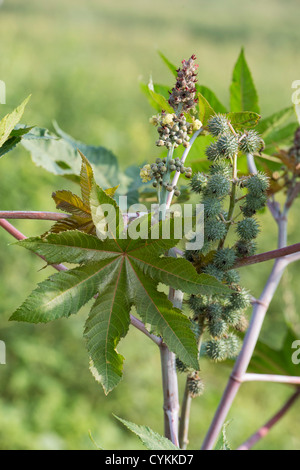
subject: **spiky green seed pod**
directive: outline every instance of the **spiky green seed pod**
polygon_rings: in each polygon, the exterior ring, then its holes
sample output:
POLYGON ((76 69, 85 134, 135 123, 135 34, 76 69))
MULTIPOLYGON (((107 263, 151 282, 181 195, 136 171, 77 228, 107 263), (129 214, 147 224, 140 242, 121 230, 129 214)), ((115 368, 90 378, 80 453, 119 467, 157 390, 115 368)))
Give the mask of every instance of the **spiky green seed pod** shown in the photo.
POLYGON ((251 303, 249 292, 245 289, 243 287, 240 291, 234 292, 231 294, 229 298, 230 304, 233 310, 241 310, 245 309, 249 307, 251 303))
POLYGON ((223 134, 219 139, 217 142, 217 150, 219 154, 226 158, 231 158, 238 153, 238 140, 236 136, 232 134, 228 133, 229 134, 223 134))
POLYGON ((177 357, 176 358, 176 368, 179 373, 187 373, 191 372, 191 368, 185 364, 177 357))
POLYGON ((199 396, 203 395, 205 388, 203 380, 200 378, 197 372, 194 372, 192 375, 188 376, 187 381, 187 385, 189 392, 190 396, 193 398, 199 397, 199 396))
POLYGON ((254 239, 258 236, 259 232, 260 231, 258 222, 255 219, 247 217, 249 218, 245 218, 239 222, 238 222, 236 231, 241 239, 248 241, 254 239))
POLYGON ((242 315, 239 322, 236 324, 234 328, 238 331, 244 333, 246 331, 247 331, 249 324, 248 319, 243 315, 242 315))
POLYGON ((221 338, 226 334, 228 330, 228 327, 224 320, 219 319, 221 320, 212 321, 209 323, 208 328, 210 335, 214 338, 221 338))
POLYGON ((220 362, 225 360, 227 357, 227 353, 228 349, 225 340, 223 338, 219 340, 213 339, 207 342, 206 347, 206 353, 208 357, 216 362, 220 362))
POLYGON ((205 218, 212 218, 216 217, 221 213, 222 207, 221 203, 218 199, 210 197, 206 197, 202 202, 204 206, 204 214, 205 218))
POLYGON ((217 162, 222 156, 219 152, 216 141, 215 143, 214 141, 211 145, 206 148, 205 153, 209 161, 217 162))
POLYGON ((217 321, 217 320, 222 318, 223 314, 223 306, 219 303, 215 302, 210 304, 206 307, 207 314, 207 318, 211 321, 217 321))
POLYGON ((205 191, 205 195, 221 198, 226 196, 229 194, 230 190, 230 181, 224 175, 217 173, 218 174, 213 174, 209 179, 205 191))
POLYGON ((265 174, 261 173, 257 173, 257 174, 250 176, 247 180, 245 184, 246 188, 247 187, 250 194, 255 197, 260 197, 265 194, 269 186, 269 179, 265 174))
POLYGON ((245 137, 240 141, 240 150, 246 154, 253 154, 257 152, 263 147, 262 140, 260 136, 256 131, 252 130, 251 130, 247 132, 245 137))
POLYGON ((242 312, 239 310, 234 310, 230 307, 225 307, 223 313, 223 320, 229 325, 233 327, 239 323, 242 315, 242 312))
POLYGON ((198 194, 206 188, 207 182, 207 176, 202 173, 199 172, 195 174, 194 175, 191 180, 190 184, 192 191, 198 194))
POLYGON ((255 242, 254 241, 238 240, 235 246, 236 253, 239 258, 243 258, 245 257, 252 256, 255 254, 257 246, 255 242))
POLYGON ((224 274, 224 282, 229 285, 234 284, 238 284, 240 281, 240 276, 237 270, 230 270, 225 273, 224 274))
POLYGON ((228 120, 226 116, 224 115, 218 114, 214 116, 208 121, 208 125, 207 125, 209 133, 215 137, 217 137, 224 133, 230 132, 230 129, 228 125, 228 120))
POLYGON ((210 171, 211 175, 216 174, 222 174, 224 177, 229 178, 231 177, 232 173, 232 166, 225 161, 223 160, 218 160, 220 161, 216 161, 213 165, 210 166, 210 171))
POLYGON ((214 277, 221 282, 223 282, 222 281, 224 277, 224 272, 212 264, 208 264, 203 270, 203 273, 207 274, 214 277))
POLYGON ((228 358, 232 359, 236 358, 240 351, 241 347, 241 343, 239 339, 239 338, 232 333, 228 335, 228 336, 225 340, 226 354, 228 358))
POLYGON ((220 221, 216 220, 208 220, 205 224, 204 231, 205 229, 205 236, 207 241, 213 241, 222 240, 226 234, 226 229, 225 224, 220 221))
POLYGON ((217 251, 214 258, 214 263, 216 267, 222 270, 226 271, 232 268, 234 265, 236 261, 236 254, 234 249, 229 248, 225 248, 217 251))
POLYGON ((202 315, 206 313, 206 311, 209 301, 208 297, 203 295, 198 296, 192 295, 191 295, 188 301, 189 306, 193 312, 197 315, 202 315))
POLYGON ((267 196, 263 194, 258 197, 254 196, 250 193, 246 195, 245 202, 241 208, 242 213, 247 217, 251 217, 259 210, 263 208, 266 204, 267 200, 267 196))

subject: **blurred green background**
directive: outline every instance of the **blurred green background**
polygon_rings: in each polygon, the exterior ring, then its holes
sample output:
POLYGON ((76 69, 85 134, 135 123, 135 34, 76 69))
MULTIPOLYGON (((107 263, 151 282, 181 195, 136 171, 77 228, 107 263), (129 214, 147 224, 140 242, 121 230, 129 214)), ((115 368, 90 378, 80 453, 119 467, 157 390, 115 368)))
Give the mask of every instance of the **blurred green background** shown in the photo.
MULTIPOLYGON (((157 151, 154 145, 155 133, 147 123, 152 111, 139 88, 139 81, 152 75, 155 81, 173 86, 173 78, 156 53, 161 49, 175 64, 195 53, 200 65, 200 83, 212 88, 224 103, 228 104, 228 90, 233 66, 243 44, 259 93, 263 117, 291 104, 291 82, 299 78, 299 0, 238 1, 166 0, 84 0, 5 0, 0 9, 0 35, 1 79, 7 84, 7 105, 0 106, 3 116, 29 94, 34 94, 23 119, 27 124, 51 128, 54 118, 66 132, 87 143, 104 145, 116 153, 122 166, 152 160, 157 151)), ((94 449, 88 434, 90 430, 96 442, 105 449, 142 449, 138 441, 113 418, 112 413, 140 424, 146 424, 162 434, 162 401, 158 350, 133 329, 118 350, 126 356, 124 379, 120 386, 106 398, 88 370, 88 360, 82 336, 86 308, 78 316, 43 326, 9 324, 8 317, 47 273, 39 259, 11 244, 12 238, 0 230, 0 338, 7 344, 7 366, 0 366, 0 449, 94 449)), ((2 210, 53 210, 54 206, 50 196, 53 190, 71 187, 71 183, 48 174, 44 170, 34 167, 27 152, 21 148, 1 158, 0 202, 2 210)), ((270 417, 291 393, 291 388, 282 385, 248 384, 242 387, 230 415, 229 438, 233 446, 237 446, 270 417)), ((273 302, 261 336, 272 345, 279 347, 285 332, 284 314, 291 319, 300 336, 298 307, 300 300, 298 268, 295 264, 289 270, 273 302)), ((191 419, 190 448, 199 448, 226 383, 229 369, 203 362, 202 367, 206 385, 206 394, 195 402, 191 419)), ((299 402, 295 407, 257 448, 262 449, 300 449, 299 402)), ((266 263, 243 272, 243 281, 255 296, 259 295, 272 264, 266 263)), ((275 224, 267 214, 262 221, 264 229, 260 241, 260 250, 276 248, 275 224)), ((15 225, 27 235, 38 235, 50 225, 42 222, 18 221, 15 225)), ((289 243, 298 241, 299 203, 291 213, 289 243)), ((181 393, 184 384, 181 377, 181 393)))

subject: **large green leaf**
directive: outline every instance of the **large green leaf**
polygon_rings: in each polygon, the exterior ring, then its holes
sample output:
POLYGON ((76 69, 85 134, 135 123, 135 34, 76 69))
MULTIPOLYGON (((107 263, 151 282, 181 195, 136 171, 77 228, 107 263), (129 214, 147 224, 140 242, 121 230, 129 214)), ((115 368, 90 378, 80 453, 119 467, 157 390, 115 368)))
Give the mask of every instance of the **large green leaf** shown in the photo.
POLYGON ((241 130, 254 128, 258 123, 261 117, 259 114, 252 112, 245 111, 243 112, 232 112, 227 114, 228 119, 236 130, 241 130))
POLYGON ((279 111, 266 118, 261 120, 258 124, 256 128, 257 132, 261 134, 264 139, 270 134, 275 131, 281 128, 283 124, 293 116, 294 111, 292 106, 287 108, 286 108, 279 111))
POLYGON ((215 94, 212 90, 205 86, 196 84, 196 89, 207 101, 217 114, 218 113, 224 114, 228 112, 227 111, 225 107, 219 100, 215 94))
POLYGON ((205 126, 210 118, 215 115, 215 111, 214 110, 206 99, 201 93, 197 93, 199 111, 198 116, 198 118, 202 123, 205 126))
POLYGON ((148 450, 179 450, 179 448, 174 445, 170 440, 160 435, 147 426, 141 426, 115 416, 119 421, 131 431, 139 437, 139 438, 148 450))
POLYGON ((233 74, 232 83, 230 89, 231 94, 230 99, 231 111, 234 112, 248 111, 252 111, 259 114, 260 111, 258 101, 258 97, 256 89, 253 81, 252 76, 245 58, 244 50, 242 49, 239 57, 234 69, 233 74))
POLYGON ((160 51, 158 51, 158 53, 164 62, 175 77, 177 76, 177 67, 167 59, 167 57, 160 51))
MULTIPOLYGON (((70 271, 57 274, 42 283, 15 313, 12 318, 19 321, 44 322, 75 313, 90 299, 96 294, 100 294, 87 321, 85 334, 91 362, 91 369, 97 380, 100 380, 107 394, 119 382, 122 372, 123 359, 115 350, 120 339, 126 334, 128 329, 130 308, 134 305, 138 313, 151 330, 160 335, 172 351, 185 363, 198 369, 198 357, 196 339, 189 320, 181 311, 173 307, 167 296, 156 289, 159 282, 188 293, 227 293, 227 288, 208 275, 198 275, 190 263, 182 259, 170 259, 162 256, 179 241, 171 238, 164 239, 119 238, 115 233, 103 240, 79 231, 67 231, 59 234, 50 234, 42 238, 34 238, 23 240, 19 244, 44 257, 50 265, 65 262, 81 265, 70 271)), ((100 188, 94 185, 91 191, 91 209, 94 224, 99 234, 103 227, 104 212, 98 208, 109 202, 116 211, 119 221, 120 212, 115 201, 100 188)), ((165 221, 159 224, 157 233, 161 233, 165 221)), ((151 214, 143 220, 151 222, 151 214)), ((171 219, 171 233, 175 222, 171 219)), ((148 226, 148 232, 153 231, 153 226, 148 226)), ((124 232, 120 224, 120 236, 124 232)))
POLYGON ((299 339, 291 327, 288 327, 286 334, 282 343, 281 347, 277 349, 270 345, 262 341, 258 342, 249 367, 249 371, 255 373, 274 374, 290 376, 299 376, 299 365, 293 364, 292 357, 293 352, 292 345, 295 341, 299 339))
POLYGON ((30 95, 22 102, 20 106, 15 109, 12 113, 6 115, 0 122, 0 148, 2 147, 9 138, 16 125, 19 123, 23 115, 26 106, 31 96, 32 95, 30 95))

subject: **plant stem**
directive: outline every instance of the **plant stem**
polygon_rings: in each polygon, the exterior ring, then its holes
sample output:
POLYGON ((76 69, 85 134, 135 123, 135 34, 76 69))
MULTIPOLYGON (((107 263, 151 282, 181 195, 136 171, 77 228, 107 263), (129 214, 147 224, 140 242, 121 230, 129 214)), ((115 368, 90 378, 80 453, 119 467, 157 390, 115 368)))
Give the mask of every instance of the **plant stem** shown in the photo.
MULTIPOLYGON (((23 240, 28 238, 15 228, 15 227, 5 220, 4 219, 0 219, 0 226, 3 228, 15 238, 18 240, 23 240)), ((65 271, 68 269, 62 264, 55 264, 51 266, 58 271, 65 271)), ((37 257, 38 256, 45 261, 46 261, 44 257, 36 253, 37 257)))
POLYGON ((50 212, 32 211, 0 211, 0 219, 33 219, 53 221, 57 221, 65 219, 71 216, 70 215, 66 214, 50 212))
POLYGON ((290 398, 286 403, 271 420, 270 420, 254 434, 244 444, 240 446, 237 450, 250 450, 258 442, 267 435, 270 431, 286 414, 294 404, 300 395, 300 389, 298 389, 290 398))
MULTIPOLYGON (((185 150, 183 154, 181 159, 181 163, 185 163, 187 157, 191 149, 193 144, 199 135, 200 135, 203 130, 203 128, 201 128, 195 132, 191 139, 189 143, 190 144, 185 150)), ((167 207, 167 209, 170 208, 172 200, 174 194, 174 190, 168 194, 166 203, 167 207)), ((178 182, 180 176, 180 172, 176 172, 173 179, 172 184, 172 186, 176 186, 178 182)))
POLYGON ((300 243, 295 244, 286 247, 271 251, 247 257, 240 260, 235 264, 234 269, 255 264, 267 261, 274 259, 283 258, 288 262, 291 258, 287 255, 295 254, 300 252, 300 243))
MULTIPOLYGON (((178 434, 179 416, 179 408, 178 385, 176 366, 176 357, 164 344, 160 347, 161 355, 162 379, 163 384, 164 404, 164 422, 165 436, 169 438, 175 445, 179 446, 178 434)), ((174 191, 169 193, 163 187, 160 193, 160 203, 161 207, 160 216, 160 220, 164 220, 166 216, 166 212, 170 207, 174 191)), ((169 293, 169 299, 176 308, 182 309, 183 293, 170 288, 169 293)), ((192 146, 202 129, 196 131, 191 139, 189 147, 185 149, 180 162, 184 163, 192 146)), ((176 171, 172 184, 173 186, 177 184, 180 174, 176 171)), ((174 150, 173 146, 168 153, 167 163, 172 158, 174 150)), ((168 171, 164 177, 164 181, 167 181, 170 177, 170 172, 168 171)))
MULTIPOLYGON (((189 423, 191 407, 192 402, 193 398, 191 396, 189 392, 188 384, 188 380, 189 374, 186 380, 186 384, 183 398, 182 403, 182 409, 180 418, 179 435, 179 440, 180 448, 184 450, 186 449, 189 442, 188 438, 189 428, 189 423)), ((198 342, 198 352, 200 353, 202 342, 203 335, 204 331, 204 317, 200 317, 199 321, 199 325, 200 331, 198 342)))
POLYGON ((181 449, 186 450, 187 446, 189 442, 188 438, 189 426, 190 415, 192 400, 193 400, 189 392, 188 383, 187 379, 186 382, 184 394, 182 402, 180 421, 179 432, 179 445, 181 449))
POLYGON ((230 198, 230 203, 228 213, 226 228, 226 233, 224 237, 220 242, 218 248, 218 249, 222 249, 224 247, 225 241, 229 231, 231 225, 231 221, 233 216, 236 202, 236 193, 237 185, 236 187, 237 173, 237 154, 235 154, 233 158, 233 165, 232 182, 232 186, 230 198))
POLYGON ((286 376, 276 375, 262 374, 246 373, 242 378, 242 383, 255 381, 258 382, 264 382, 281 383, 293 385, 299 385, 300 387, 300 377, 294 376, 286 376))

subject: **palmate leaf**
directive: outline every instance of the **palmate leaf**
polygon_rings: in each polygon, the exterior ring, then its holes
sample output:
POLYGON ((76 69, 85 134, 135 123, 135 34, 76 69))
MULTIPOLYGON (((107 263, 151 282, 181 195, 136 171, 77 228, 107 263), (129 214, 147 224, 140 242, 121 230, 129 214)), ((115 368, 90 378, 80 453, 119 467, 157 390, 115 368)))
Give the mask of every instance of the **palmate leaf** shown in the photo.
MULTIPOLYGON (((78 196, 69 191, 63 190, 54 192, 52 196, 56 204, 56 208, 71 214, 71 216, 59 221, 55 223, 47 233, 59 233, 70 230, 77 230, 91 234, 96 235, 96 229, 92 218, 90 204, 90 194, 94 180, 93 170, 87 158, 79 151, 82 161, 80 177, 80 184, 82 199, 78 196)), ((109 188, 104 192, 109 196, 113 197, 118 187, 113 188, 109 188)))
MULTIPOLYGON (((42 283, 13 315, 12 320, 35 322, 46 322, 50 320, 75 313, 96 294, 99 294, 86 323, 85 335, 89 354, 91 359, 91 369, 96 379, 101 382, 107 394, 121 380, 123 359, 115 350, 120 339, 127 334, 130 321, 130 310, 133 305, 146 324, 160 335, 172 351, 178 355, 182 361, 196 369, 198 368, 198 357, 196 341, 189 319, 171 304, 166 295, 157 290, 158 282, 186 292, 195 294, 212 292, 227 293, 227 288, 208 275, 198 275, 190 263, 185 260, 169 259, 161 256, 168 250, 177 244, 178 240, 171 239, 155 239, 107 238, 103 241, 96 237, 77 231, 68 231, 60 234, 51 234, 43 238, 33 238, 22 241, 18 244, 43 256, 49 264, 65 262, 81 265, 69 271, 57 274, 42 283)), ((100 188, 94 185, 91 192, 91 203, 93 220, 98 232, 102 231, 103 219, 99 218, 97 207, 110 201, 113 207, 119 210, 115 202, 100 188)))

